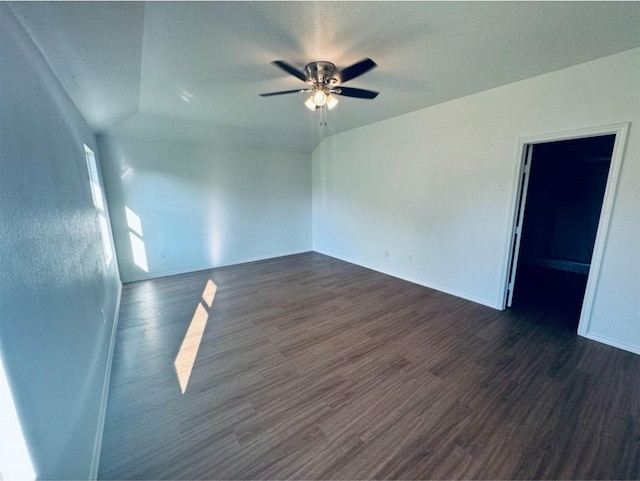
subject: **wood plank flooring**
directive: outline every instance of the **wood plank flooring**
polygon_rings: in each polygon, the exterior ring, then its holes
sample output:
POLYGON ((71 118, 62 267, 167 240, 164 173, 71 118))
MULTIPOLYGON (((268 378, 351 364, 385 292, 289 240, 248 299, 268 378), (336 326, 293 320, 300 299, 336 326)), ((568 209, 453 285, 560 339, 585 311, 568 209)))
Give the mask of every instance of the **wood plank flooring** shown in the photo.
POLYGON ((640 356, 580 338, 556 321, 554 312, 514 309, 501 312, 318 254, 309 253, 126 285, 123 294, 99 474, 100 479, 637 479, 640 474, 640 356), (204 306, 209 316, 186 392, 182 394, 174 362, 198 305, 204 306), (218 286, 211 308, 201 298, 209 278, 218 286))

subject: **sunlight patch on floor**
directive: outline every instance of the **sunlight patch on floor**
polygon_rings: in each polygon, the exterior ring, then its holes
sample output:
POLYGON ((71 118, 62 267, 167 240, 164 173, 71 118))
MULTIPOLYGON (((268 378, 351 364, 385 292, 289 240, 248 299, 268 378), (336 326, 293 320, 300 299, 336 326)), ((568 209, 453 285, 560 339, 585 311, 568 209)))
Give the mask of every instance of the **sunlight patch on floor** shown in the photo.
POLYGON ((208 307, 211 307, 217 291, 217 286, 210 278, 206 285, 202 295, 203 300, 205 301, 208 307))
MULTIPOLYGON (((204 332, 209 316, 207 309, 200 301, 197 306, 186 334, 174 363, 181 391, 183 395, 187 388, 204 332)), ((209 278, 202 294, 202 299, 210 308, 213 304, 217 289, 217 285, 209 278)))

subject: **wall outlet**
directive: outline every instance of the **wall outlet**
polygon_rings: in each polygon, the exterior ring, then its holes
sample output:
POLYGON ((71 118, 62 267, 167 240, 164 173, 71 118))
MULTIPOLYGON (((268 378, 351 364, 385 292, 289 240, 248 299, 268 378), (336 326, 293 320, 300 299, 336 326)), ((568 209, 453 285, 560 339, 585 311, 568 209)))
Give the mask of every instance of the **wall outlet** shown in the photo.
POLYGON ((385 258, 389 258, 390 256, 389 251, 387 250, 384 251, 384 256, 385 258))
POLYGON ((162 252, 159 252, 159 258, 163 260, 166 259, 166 255, 164 251, 160 251, 162 252))

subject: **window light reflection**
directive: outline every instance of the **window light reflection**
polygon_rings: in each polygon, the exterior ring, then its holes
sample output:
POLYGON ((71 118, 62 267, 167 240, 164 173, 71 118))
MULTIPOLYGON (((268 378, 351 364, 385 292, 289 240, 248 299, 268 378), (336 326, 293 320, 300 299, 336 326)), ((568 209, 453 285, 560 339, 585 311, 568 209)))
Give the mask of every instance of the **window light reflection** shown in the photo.
POLYGON ((107 223, 104 194, 101 187, 95 154, 85 143, 84 148, 86 161, 89 174, 90 188, 94 206, 98 215, 103 251, 105 258, 105 264, 109 266, 113 257, 110 231, 107 223))

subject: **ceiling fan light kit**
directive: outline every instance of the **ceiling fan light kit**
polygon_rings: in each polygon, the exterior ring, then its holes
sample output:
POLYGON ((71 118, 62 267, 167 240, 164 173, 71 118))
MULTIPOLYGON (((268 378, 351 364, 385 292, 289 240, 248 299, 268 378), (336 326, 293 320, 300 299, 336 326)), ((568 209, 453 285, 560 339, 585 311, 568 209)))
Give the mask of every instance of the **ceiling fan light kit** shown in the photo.
POLYGON ((313 95, 312 97, 315 104, 320 107, 325 105, 327 101, 327 94, 322 90, 316 90, 313 95))
POLYGON ((322 90, 316 90, 305 102, 305 106, 310 110, 315 111, 317 108, 325 106, 331 111, 339 102, 333 95, 327 94, 322 90))
POLYGON ((296 93, 311 93, 311 96, 303 104, 312 111, 322 108, 332 110, 339 102, 335 95, 364 99, 373 99, 377 97, 378 92, 364 89, 344 87, 340 86, 346 82, 362 75, 377 66, 375 62, 368 57, 356 63, 337 72, 334 63, 323 61, 315 61, 307 64, 303 72, 281 60, 277 60, 272 63, 291 75, 309 84, 309 88, 265 93, 259 94, 263 97, 296 93))

